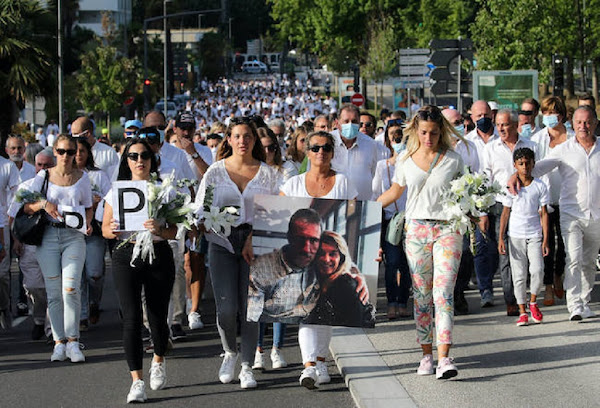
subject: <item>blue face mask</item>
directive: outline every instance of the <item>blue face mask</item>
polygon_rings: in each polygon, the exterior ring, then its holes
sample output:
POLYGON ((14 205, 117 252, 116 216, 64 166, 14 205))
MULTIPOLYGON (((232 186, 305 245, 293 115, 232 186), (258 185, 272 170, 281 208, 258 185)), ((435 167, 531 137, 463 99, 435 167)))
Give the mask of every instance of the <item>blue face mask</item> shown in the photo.
POLYGON ((543 118, 543 123, 546 127, 553 128, 559 125, 558 115, 554 114, 550 114, 552 115, 544 115, 543 118))
POLYGON ((464 135, 465 128, 464 124, 460 124, 462 125, 455 126, 454 128, 459 135, 464 135))
POLYGON ((351 123, 341 124, 341 136, 345 138, 345 139, 352 140, 356 138, 359 132, 359 125, 357 124, 351 123))
POLYGON ((403 143, 393 143, 392 146, 393 149, 396 154, 400 154, 404 149, 405 151, 406 145, 403 143))
POLYGON ((571 130, 572 128, 571 122, 565 122, 565 127, 568 129, 566 130, 571 130))
POLYGON ((483 117, 476 121, 476 125, 479 130, 483 133, 486 134, 490 132, 493 128, 493 123, 491 118, 485 117, 483 117))
POLYGON ((532 130, 532 128, 530 124, 525 124, 521 126, 521 129, 520 138, 525 139, 530 139, 532 130))

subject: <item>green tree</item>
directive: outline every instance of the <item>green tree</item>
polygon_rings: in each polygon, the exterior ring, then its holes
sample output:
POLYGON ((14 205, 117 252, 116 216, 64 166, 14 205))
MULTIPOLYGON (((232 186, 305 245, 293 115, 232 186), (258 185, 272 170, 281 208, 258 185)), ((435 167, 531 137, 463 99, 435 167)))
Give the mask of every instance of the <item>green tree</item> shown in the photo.
MULTIPOLYGON (((12 126, 17 120, 18 108, 22 108, 26 99, 33 96, 43 94, 42 90, 49 79, 52 66, 52 54, 46 49, 55 42, 49 41, 52 26, 56 27, 51 15, 35 0, 22 0, 18 1, 2 0, 0 4, 0 103, 2 107, 0 111, 0 131, 1 145, 3 146, 12 126)), ((0 151, 4 152, 3 147, 0 151)))
MULTIPOLYGON (((363 74, 366 78, 375 82, 375 84, 382 83, 384 79, 390 75, 396 65, 396 60, 397 50, 395 38, 395 31, 393 26, 382 19, 376 24, 372 24, 371 27, 374 27, 370 34, 368 53, 363 70, 363 74)), ((375 94, 375 110, 377 110, 377 88, 375 94)), ((380 89, 382 93, 383 88, 381 85, 380 89)))

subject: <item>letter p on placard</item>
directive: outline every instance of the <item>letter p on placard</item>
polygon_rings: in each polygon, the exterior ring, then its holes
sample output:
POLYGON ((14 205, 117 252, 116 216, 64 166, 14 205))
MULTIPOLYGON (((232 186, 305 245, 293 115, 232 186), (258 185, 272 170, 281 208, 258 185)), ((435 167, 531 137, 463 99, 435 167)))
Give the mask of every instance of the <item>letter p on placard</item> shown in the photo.
POLYGON ((113 192, 112 197, 113 213, 119 224, 119 231, 140 231, 145 229, 143 223, 149 218, 148 214, 147 195, 147 181, 115 181, 113 184, 113 192))

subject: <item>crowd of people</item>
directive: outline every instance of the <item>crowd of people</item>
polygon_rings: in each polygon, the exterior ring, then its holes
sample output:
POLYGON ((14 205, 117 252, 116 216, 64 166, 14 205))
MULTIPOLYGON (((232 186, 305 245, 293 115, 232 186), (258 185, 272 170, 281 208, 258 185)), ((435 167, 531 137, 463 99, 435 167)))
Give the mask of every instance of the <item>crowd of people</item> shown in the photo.
MULTIPOLYGON (((495 306, 493 279, 499 269, 507 315, 518 317, 517 326, 543 322, 539 301, 548 306, 566 295, 569 320, 576 321, 596 316, 589 306, 600 242, 600 153, 596 136, 597 118, 593 99, 583 97, 575 111, 569 111, 561 98, 525 99, 520 110, 498 109, 496 104, 476 100, 466 114, 429 105, 418 109, 411 119, 402 111, 383 114, 381 118, 323 96, 301 81, 283 80, 202 82, 201 91, 172 121, 153 110, 140 119, 125 121, 122 141, 99 140, 93 119, 79 116, 64 135, 52 127, 35 135, 37 143, 27 143, 18 135, 10 135, 5 148, 9 159, 0 158, 0 324, 9 328, 13 310, 33 318, 32 340, 48 338, 54 345, 50 361, 85 362, 80 333, 99 323, 108 255, 123 322, 123 345, 132 380, 127 402, 144 402, 147 398, 143 372, 143 352, 151 352, 150 388, 157 391, 167 384, 165 353, 190 330, 202 330, 201 300, 208 268, 216 305, 217 325, 224 353, 218 379, 225 384, 234 380, 238 359, 242 366, 237 377, 244 389, 258 386, 252 371, 266 366, 264 325, 246 319, 250 267, 255 260, 252 243, 253 197, 258 194, 352 200, 377 200, 383 205, 382 232, 396 212, 405 211, 405 238, 398 246, 381 239, 388 319, 415 317, 417 342, 424 352, 416 373, 448 380, 459 373, 449 354, 453 342, 454 316, 470 312, 464 292, 475 278, 483 308, 495 306), (156 260, 131 259, 136 238, 121 229, 113 208, 113 181, 149 181, 153 174, 197 181, 181 189, 198 204, 197 226, 183 238, 176 227, 149 218, 142 226, 151 233, 156 260), (450 182, 467 170, 483 173, 511 192, 497 195, 495 204, 477 222, 474 254, 468 238, 453 228, 441 198, 450 182), (240 212, 227 239, 233 250, 205 237, 203 204, 208 193, 216 207, 236 206, 240 212), (23 244, 11 232, 11 225, 21 213, 32 215, 42 210, 47 223, 40 245, 23 244), (10 261, 18 261, 23 290, 13 306, 10 297, 10 261), (80 207, 86 228, 74 229, 65 223, 64 211, 80 207), (23 201, 23 190, 35 193, 34 199, 23 201), (530 297, 526 297, 528 272, 531 276, 530 297), (434 336, 437 349, 437 369, 433 357, 434 336)), ((346 244, 308 215, 289 224, 298 233, 278 258, 290 271, 303 270, 316 262, 324 275, 336 276, 322 285, 331 285, 331 299, 342 275, 352 277, 352 268, 341 268, 346 244)), ((332 333, 328 324, 300 324, 298 338, 304 367, 298 382, 310 390, 330 381, 325 362, 332 333)), ((274 369, 288 366, 282 352, 286 324, 275 322, 271 359, 274 369)))

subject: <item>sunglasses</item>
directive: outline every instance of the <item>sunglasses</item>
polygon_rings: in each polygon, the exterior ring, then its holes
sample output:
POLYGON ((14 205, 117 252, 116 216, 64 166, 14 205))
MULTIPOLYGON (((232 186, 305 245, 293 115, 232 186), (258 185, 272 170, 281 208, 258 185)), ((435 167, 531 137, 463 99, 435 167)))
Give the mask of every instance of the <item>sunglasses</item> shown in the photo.
POLYGON ((372 127, 373 125, 373 123, 371 122, 360 122, 360 127, 372 127))
POLYGON ((334 148, 331 144, 325 144, 323 145, 314 145, 309 147, 309 150, 315 153, 318 153, 320 149, 324 149, 322 150, 327 153, 333 152, 334 148))
POLYGON ((462 120, 457 120, 453 122, 452 123, 453 126, 458 126, 462 124, 463 124, 463 120, 461 119, 462 120))
POLYGON ((66 149, 58 148, 56 149, 55 149, 58 155, 62 156, 66 154, 69 156, 73 156, 76 154, 77 150, 75 149, 66 149))
POLYGON ((151 158, 151 154, 149 151, 145 151, 141 153, 133 152, 131 152, 127 154, 127 158, 135 162, 137 162, 140 156, 142 160, 148 160, 151 158))
POLYGON ((275 152, 277 150, 277 146, 274 144, 270 144, 272 145, 264 146, 264 148, 270 152, 275 152))
POLYGON ((533 111, 529 110, 519 110, 518 113, 520 115, 531 116, 533 115, 533 111))
POLYGON ((136 135, 136 131, 125 131, 125 136, 128 137, 132 137, 136 135))
POLYGON ((437 111, 432 111, 422 110, 417 113, 418 118, 422 120, 440 121, 442 116, 441 117, 441 113, 437 111))
POLYGON ((85 131, 75 134, 72 134, 72 137, 75 138, 85 137, 89 132, 89 130, 85 130, 85 131))
POLYGON ((146 139, 149 144, 156 144, 160 143, 160 135, 155 133, 140 133, 142 134, 138 134, 137 137, 146 139))
POLYGON ((387 122, 387 126, 389 127, 396 126, 400 126, 404 124, 404 121, 401 119, 391 119, 387 122))

